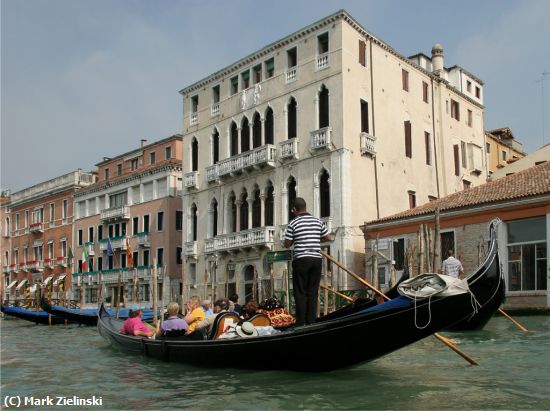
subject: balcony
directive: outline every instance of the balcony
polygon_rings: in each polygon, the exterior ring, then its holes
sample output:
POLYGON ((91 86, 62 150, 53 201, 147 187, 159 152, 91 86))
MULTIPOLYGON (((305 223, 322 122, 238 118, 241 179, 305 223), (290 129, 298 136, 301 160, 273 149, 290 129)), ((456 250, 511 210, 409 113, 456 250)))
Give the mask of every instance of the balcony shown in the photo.
POLYGON ((83 248, 86 248, 88 252, 88 256, 95 256, 94 245, 94 243, 92 242, 88 242, 83 244, 83 248))
POLYGON ((41 222, 37 222, 39 223, 34 223, 30 225, 29 230, 32 233, 43 233, 44 231, 43 223, 41 222))
POLYGON ((279 143, 279 159, 292 159, 290 158, 299 159, 298 152, 298 139, 299 138, 295 137, 279 143))
POLYGON ((67 267, 68 263, 68 258, 63 256, 61 256, 56 258, 56 265, 60 267, 67 267))
POLYGON ((16 273, 20 271, 19 264, 11 264, 9 267, 11 271, 10 272, 16 273))
POLYGON ((225 177, 237 175, 248 169, 259 169, 263 166, 275 167, 276 147, 270 144, 267 144, 244 153, 233 156, 218 163, 218 173, 219 177, 225 177))
POLYGON ((218 182, 219 180, 219 168, 217 163, 213 165, 206 168, 206 179, 208 183, 214 182, 218 182))
POLYGON ((198 254, 197 249, 198 249, 197 245, 197 241, 188 241, 190 242, 185 242, 184 247, 184 255, 188 257, 196 258, 198 254))
POLYGON ((198 112, 192 112, 190 115, 190 125, 196 125, 198 122, 198 112))
POLYGON ((360 146, 361 144, 360 150, 362 155, 369 155, 373 157, 376 155, 376 150, 375 145, 376 137, 364 132, 363 131, 360 135, 360 146))
POLYGON ((42 272, 44 268, 43 264, 41 260, 32 260, 26 262, 26 271, 32 272, 35 273, 42 272))
POLYGON ((119 220, 130 220, 130 208, 127 206, 118 206, 102 210, 100 216, 102 222, 113 222, 119 220))
POLYGON ((332 142, 331 140, 332 128, 329 126, 310 132, 311 140, 311 149, 317 150, 326 148, 330 149, 332 142))
POLYGON ((11 273, 12 269, 11 271, 11 266, 7 265, 3 265, 3 272, 7 274, 11 273))
POLYGON ((138 246, 140 247, 147 248, 151 246, 151 244, 150 237, 148 232, 139 232, 141 233, 137 233, 136 237, 138 246))
POLYGON ((220 105, 219 103, 215 103, 211 105, 211 115, 212 117, 217 116, 220 114, 220 105))
POLYGON ((100 251, 107 251, 109 242, 110 241, 112 250, 116 250, 114 249, 126 250, 128 241, 127 241, 129 237, 125 235, 121 235, 123 236, 119 236, 100 240, 99 243, 100 247, 100 251))
POLYGON ((43 260, 43 264, 44 268, 53 269, 55 265, 55 261, 52 259, 48 258, 43 260))
POLYGON ((316 61, 316 71, 324 69, 329 67, 329 54, 328 52, 317 56, 316 61))
POLYGON ((27 263, 28 262, 23 262, 19 264, 19 271, 24 272, 28 272, 27 263))
POLYGON ((272 248, 274 243, 275 229, 274 227, 260 227, 241 231, 236 233, 225 234, 218 236, 213 239, 209 239, 205 241, 205 252, 213 252, 224 251, 228 252, 233 251, 238 251, 239 249, 254 248, 272 248))
POLYGON ((297 77, 297 71, 295 67, 293 68, 291 68, 286 71, 286 82, 287 84, 296 81, 297 77))
POLYGON ((198 184, 199 172, 197 171, 193 171, 191 172, 185 173, 184 178, 184 184, 186 188, 198 188, 198 184))

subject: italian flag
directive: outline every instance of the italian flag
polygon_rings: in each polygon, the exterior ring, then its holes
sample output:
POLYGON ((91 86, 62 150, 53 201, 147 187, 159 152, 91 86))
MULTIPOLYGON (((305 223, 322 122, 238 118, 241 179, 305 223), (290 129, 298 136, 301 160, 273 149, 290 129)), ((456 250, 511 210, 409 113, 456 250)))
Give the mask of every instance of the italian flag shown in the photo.
POLYGON ((88 253, 87 246, 84 246, 82 254, 82 272, 85 272, 86 270, 88 259, 88 253))

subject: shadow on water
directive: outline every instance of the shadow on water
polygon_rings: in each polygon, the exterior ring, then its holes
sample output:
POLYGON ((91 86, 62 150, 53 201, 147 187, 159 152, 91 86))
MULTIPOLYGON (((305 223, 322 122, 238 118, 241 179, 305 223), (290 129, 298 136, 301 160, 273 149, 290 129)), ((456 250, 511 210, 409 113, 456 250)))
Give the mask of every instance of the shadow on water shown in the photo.
MULTIPOLYGON (((137 356, 127 356, 110 346, 98 334, 94 327, 63 326, 48 327, 31 325, 20 320, 1 320, 1 364, 2 368, 1 386, 3 395, 16 395, 42 397, 49 395, 77 396, 83 398, 102 396, 104 409, 130 409, 141 410, 164 409, 239 409, 245 410, 270 409, 549 409, 550 363, 550 317, 522 317, 522 321, 532 332, 525 334, 501 317, 496 317, 481 331, 446 334, 459 342, 460 348, 479 361, 481 366, 471 366, 435 339, 430 337, 376 361, 351 368, 319 374, 278 371, 251 371, 232 369, 204 369, 183 364, 172 364, 137 356)), ((326 356, 339 355, 326 346, 326 356)))

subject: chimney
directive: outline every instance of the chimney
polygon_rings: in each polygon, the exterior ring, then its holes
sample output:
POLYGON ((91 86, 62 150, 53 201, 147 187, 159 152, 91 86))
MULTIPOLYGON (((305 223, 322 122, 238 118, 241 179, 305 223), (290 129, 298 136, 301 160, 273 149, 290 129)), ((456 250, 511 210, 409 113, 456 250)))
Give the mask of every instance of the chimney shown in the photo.
POLYGON ((432 48, 432 70, 434 74, 439 75, 443 72, 444 66, 444 54, 442 45, 438 43, 436 43, 432 48))
POLYGON ((140 142, 141 143, 140 146, 142 149, 147 141, 147 139, 141 139, 140 142))

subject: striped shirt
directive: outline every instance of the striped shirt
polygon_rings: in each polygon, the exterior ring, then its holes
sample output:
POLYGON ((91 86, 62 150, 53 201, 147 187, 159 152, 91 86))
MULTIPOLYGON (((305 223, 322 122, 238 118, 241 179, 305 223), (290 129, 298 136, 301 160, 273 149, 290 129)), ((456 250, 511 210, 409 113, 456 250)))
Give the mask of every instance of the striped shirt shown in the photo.
POLYGON ((443 261, 442 268, 442 273, 453 277, 458 278, 460 273, 463 269, 461 262, 457 259, 452 256, 450 256, 445 260, 443 261))
POLYGON ((298 259, 304 257, 309 257, 322 258, 321 253, 320 240, 324 237, 328 235, 328 230, 324 222, 308 213, 304 213, 299 215, 288 224, 285 234, 285 240, 293 241, 294 248, 293 259, 298 259))

